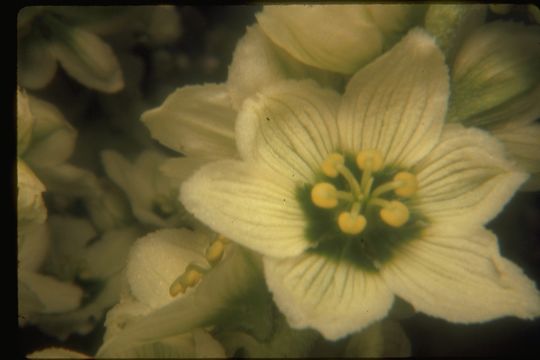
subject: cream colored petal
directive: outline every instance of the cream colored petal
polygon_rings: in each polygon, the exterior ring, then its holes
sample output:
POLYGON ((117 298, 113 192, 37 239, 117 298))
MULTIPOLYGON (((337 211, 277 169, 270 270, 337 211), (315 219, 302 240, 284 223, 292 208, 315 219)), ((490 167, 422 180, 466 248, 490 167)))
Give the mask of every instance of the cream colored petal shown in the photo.
POLYGON ((18 266, 18 270, 33 271, 37 271, 42 265, 48 254, 50 246, 50 240, 48 222, 43 223, 35 223, 20 227, 17 228, 18 241, 17 254, 18 266))
POLYGON ((364 272, 352 265, 345 262, 337 262, 319 255, 309 254, 304 254, 300 256, 287 259, 264 258, 265 277, 270 290, 278 307, 285 315, 291 327, 296 328, 312 327, 319 331, 327 340, 335 340, 362 329, 385 316, 393 303, 393 296, 380 277, 375 273, 364 272))
POLYGON ((256 24, 247 28, 246 34, 237 44, 228 73, 227 86, 234 108, 239 109, 245 99, 257 93, 260 89, 286 79, 298 79, 311 78, 323 86, 335 88, 340 88, 342 83, 341 75, 310 66, 300 62, 278 47, 264 34, 259 25, 256 24))
POLYGON ((425 13, 425 6, 416 4, 415 5, 405 4, 366 4, 365 6, 373 21, 385 36, 385 45, 387 45, 393 41, 397 35, 411 27, 416 20, 425 13))
POLYGON ((143 113, 142 120, 149 129, 153 138, 170 148, 187 155, 204 156, 215 158, 232 157, 236 155, 236 148, 234 140, 234 128, 236 113, 232 108, 225 85, 208 84, 201 86, 187 86, 177 90, 167 98, 161 106, 143 113))
POLYGON ((496 236, 480 227, 468 233, 450 235, 444 230, 433 229, 421 239, 409 243, 395 252, 395 258, 385 265, 382 275, 390 288, 399 296, 411 303, 417 310, 433 316, 460 323, 482 322, 509 315, 529 319, 540 315, 540 294, 533 283, 516 265, 500 256, 496 236))
POLYGON ((540 80, 540 28, 511 22, 493 22, 484 25, 471 34, 460 49, 452 66, 452 76, 451 81, 452 95, 449 107, 448 120, 475 126, 489 126, 498 122, 517 121, 513 119, 519 114, 528 112, 536 108, 536 117, 532 115, 532 122, 538 117, 538 84, 540 80), (535 97, 528 96, 532 92, 536 93, 535 97), (499 116, 502 111, 507 116, 499 116), (510 105, 513 109, 507 109, 510 105))
POLYGON ((493 135, 503 142, 504 146, 510 157, 516 161, 518 166, 525 171, 532 175, 522 188, 529 191, 535 191, 540 190, 540 124, 532 124, 519 127, 497 129, 493 131, 493 135))
POLYGON ((191 156, 187 157, 182 157, 172 158, 165 161, 160 165, 159 169, 161 172, 163 174, 174 182, 178 184, 188 179, 196 170, 200 168, 204 165, 212 161, 213 160, 208 158, 202 157, 191 156))
POLYGON ((31 96, 29 96, 29 102, 30 110, 34 118, 34 122, 32 130, 32 139, 29 147, 24 155, 24 159, 33 166, 40 167, 46 167, 59 164, 65 162, 72 154, 74 150, 77 135, 76 131, 66 119, 57 107, 50 103, 31 96))
POLYGON ((237 125, 237 143, 239 152, 243 159, 253 163, 263 164, 276 173, 295 181, 311 182, 327 154, 337 149, 338 143, 336 117, 339 100, 338 94, 333 91, 320 88, 312 81, 286 81, 264 89, 254 97, 246 100, 238 116, 237 125))
POLYGON ((35 34, 31 34, 18 41, 17 46, 17 82, 22 86, 29 89, 39 89, 45 87, 53 78, 57 69, 57 62, 51 51, 49 43, 43 39, 41 35, 35 34))
POLYGON ((446 110, 448 93, 448 76, 444 58, 431 36, 419 29, 414 29, 389 51, 361 70, 350 80, 345 93, 339 115, 339 124, 341 140, 345 149, 354 153, 362 149, 377 149, 383 153, 386 163, 407 167, 413 165, 430 151, 437 142, 444 120, 446 110))
POLYGON ((84 30, 80 28, 62 28, 57 31, 57 36, 51 44, 51 51, 61 64, 68 74, 87 87, 108 93, 112 93, 120 91, 124 86, 123 74, 119 63, 111 47, 93 33, 84 30))
POLYGON ((473 128, 466 129, 458 125, 454 126, 449 125, 444 129, 440 142, 426 158, 412 170, 417 174, 419 191, 416 198, 413 202, 415 207, 431 221, 436 222, 446 222, 458 224, 471 224, 482 225, 497 215, 528 176, 524 173, 520 172, 506 159, 502 144, 484 131, 473 128))
POLYGON ((304 238, 305 220, 304 215, 295 197, 295 184, 284 182, 277 182, 276 175, 255 166, 232 160, 224 160, 209 164, 203 167, 181 186, 181 201, 188 211, 215 231, 245 246, 263 254, 281 257, 297 255, 309 246, 309 242, 304 238))
POLYGON ((32 113, 30 110, 29 102, 27 94, 19 88, 17 90, 17 155, 20 156, 25 152, 29 145, 31 140, 33 126, 35 121, 32 113))
POLYGON ((301 62, 324 69, 345 74, 352 74, 359 68, 381 53, 383 44, 382 35, 362 5, 267 5, 262 12, 256 15, 258 22, 265 33, 275 43, 301 62))
POLYGON ((170 287, 175 280, 184 273, 187 266, 192 263, 205 268, 210 267, 204 257, 204 251, 208 241, 188 229, 164 229, 149 234, 139 239, 132 247, 129 254, 126 273, 131 292, 136 299, 154 309, 159 308, 171 302, 181 296, 181 293, 176 297, 172 296, 169 291, 170 287))

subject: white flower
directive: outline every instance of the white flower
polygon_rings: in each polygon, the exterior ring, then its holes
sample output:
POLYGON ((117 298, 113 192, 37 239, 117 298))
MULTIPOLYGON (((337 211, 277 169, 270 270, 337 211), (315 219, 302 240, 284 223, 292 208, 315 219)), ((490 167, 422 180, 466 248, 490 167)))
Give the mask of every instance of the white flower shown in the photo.
POLYGON ((277 304, 294 328, 313 327, 329 339, 336 339, 365 327, 386 315, 396 294, 408 301, 419 311, 455 322, 479 322, 507 315, 529 318, 540 315, 540 296, 534 285, 519 268, 499 255, 496 237, 484 227, 500 210, 527 177, 506 160, 501 145, 484 132, 455 125, 444 126, 448 96, 448 73, 443 56, 431 37, 420 30, 413 30, 391 50, 355 74, 342 97, 332 90, 322 89, 312 82, 287 81, 267 88, 244 102, 236 123, 236 141, 241 160, 229 159, 207 164, 181 186, 181 200, 186 208, 215 231, 263 255, 266 280, 277 304))

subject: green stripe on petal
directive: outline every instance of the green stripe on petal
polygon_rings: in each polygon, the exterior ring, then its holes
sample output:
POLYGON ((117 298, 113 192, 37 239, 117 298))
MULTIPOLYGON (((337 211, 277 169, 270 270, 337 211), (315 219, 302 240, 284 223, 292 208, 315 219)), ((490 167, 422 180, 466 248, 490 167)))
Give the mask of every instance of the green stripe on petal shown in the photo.
POLYGON ((378 274, 366 273, 345 262, 334 261, 322 256, 305 254, 298 257, 287 259, 264 258, 265 277, 268 285, 274 296, 274 300, 280 309, 286 316, 291 327, 296 328, 312 327, 322 333, 324 337, 330 340, 335 340, 366 327, 370 324, 384 317, 389 310, 393 302, 393 296, 378 274))
POLYGON ((346 90, 339 115, 341 141, 346 150, 355 153, 363 149, 376 149, 382 152, 387 163, 406 168, 414 164, 429 152, 437 142, 443 123, 446 110, 448 94, 448 75, 443 56, 431 36, 421 30, 415 29, 389 51, 361 70, 351 79, 346 90))
POLYGON ((527 175, 516 170, 509 161, 505 159, 503 146, 495 138, 480 130, 472 128, 466 129, 460 126, 447 126, 443 132, 441 141, 425 159, 414 168, 418 181, 418 192, 413 205, 430 220, 437 222, 443 221, 448 222, 482 225, 497 215, 519 187, 526 180, 527 175))
POLYGON ((450 235, 444 230, 432 229, 431 233, 418 241, 409 243, 401 249, 395 259, 384 268, 382 275, 387 284, 395 293, 409 302, 418 310, 430 315, 461 323, 479 322, 509 315, 530 319, 540 315, 540 294, 531 280, 515 265, 499 255, 496 237, 491 233, 483 229, 478 229, 470 235, 450 235))
POLYGON ((180 198, 185 208, 218 233, 260 253, 272 256, 284 257, 297 255, 308 247, 309 243, 304 237, 305 218, 295 198, 294 191, 294 184, 286 179, 258 167, 232 160, 224 160, 205 165, 189 179, 182 184, 180 198))
MULTIPOLYGON (((537 88, 540 77, 540 27, 506 22, 493 22, 479 28, 467 38, 457 55, 452 68, 452 77, 451 81, 452 95, 449 107, 448 122, 461 122, 469 126, 489 126, 500 121, 508 121, 507 117, 495 116, 516 101, 520 103, 525 96, 529 102, 537 103, 537 95, 531 98, 527 96, 537 88)), ((524 111, 528 104, 521 104, 509 114, 524 111)))
POLYGON ((238 117, 237 126, 237 142, 240 155, 249 162, 262 163, 273 171, 295 181, 311 182, 327 154, 335 150, 338 145, 336 116, 340 98, 336 92, 318 87, 313 81, 286 81, 264 89, 261 93, 245 101, 238 117))
POLYGON ((236 113, 231 106, 225 85, 208 84, 201 86, 186 86, 169 95, 160 107, 142 113, 142 120, 149 129, 153 138, 170 148, 187 155, 206 156, 213 158, 228 157, 233 157, 237 154, 234 139, 234 128, 236 113))

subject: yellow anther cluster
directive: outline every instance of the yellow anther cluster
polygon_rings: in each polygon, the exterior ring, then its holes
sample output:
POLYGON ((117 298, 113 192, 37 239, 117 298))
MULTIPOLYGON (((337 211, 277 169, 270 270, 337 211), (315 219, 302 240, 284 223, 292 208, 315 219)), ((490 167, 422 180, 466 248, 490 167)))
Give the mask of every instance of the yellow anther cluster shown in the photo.
POLYGON ((400 184, 394 191, 398 196, 405 197, 409 197, 415 194, 418 189, 418 185, 417 180, 415 175, 409 172, 398 172, 394 177, 394 181, 400 184))
POLYGON ((409 221, 410 215, 409 209, 401 202, 396 200, 390 201, 380 195, 393 191, 398 197, 405 198, 413 196, 418 191, 418 183, 415 175, 405 171, 398 172, 391 181, 381 184, 373 190, 374 173, 384 168, 384 159, 381 152, 371 149, 367 149, 358 153, 356 157, 356 164, 362 172, 361 179, 357 178, 351 170, 345 166, 345 157, 338 153, 330 153, 321 165, 322 172, 327 176, 333 178, 341 175, 348 185, 348 191, 339 190, 330 182, 321 182, 314 185, 311 191, 311 200, 318 208, 331 209, 338 206, 339 201, 345 201, 351 204, 351 209, 340 213, 337 219, 339 229, 345 234, 354 235, 360 234, 367 227, 367 219, 360 213, 370 206, 377 206, 381 208, 379 212, 380 217, 384 223, 392 227, 401 227, 409 221))
POLYGON ((174 297, 182 293, 183 295, 188 288, 193 287, 198 284, 207 270, 204 269, 194 264, 189 264, 183 274, 178 277, 171 285, 169 289, 169 292, 172 297, 174 297))
POLYGON ((356 158, 356 162, 358 167, 363 170, 367 170, 369 168, 370 171, 378 171, 382 169, 384 164, 383 156, 379 151, 370 149, 371 150, 364 150, 359 153, 356 158))
POLYGON ((364 216, 360 214, 355 214, 348 212, 342 212, 338 218, 338 225, 341 231, 347 234, 351 235, 355 235, 359 234, 363 231, 366 226, 367 222, 364 216))
POLYGON ((389 201, 380 211, 380 216, 383 221, 387 224, 393 227, 400 227, 406 223, 409 219, 410 214, 408 208, 401 202, 393 200, 395 201, 389 201))
MULTIPOLYGON (((174 282, 170 286, 168 291, 173 298, 179 294, 184 294, 188 288, 196 286, 201 280, 204 275, 208 270, 192 263, 187 266, 183 274, 176 278, 174 282)), ((209 264, 213 267, 221 260, 224 254, 226 244, 230 241, 220 234, 208 247, 205 253, 205 257, 209 264)))
POLYGON ((338 153, 330 153, 321 165, 321 169, 323 173, 327 176, 334 178, 339 175, 339 168, 343 166, 345 161, 344 157, 338 153))
POLYGON ((334 208, 338 203, 337 190, 333 184, 325 182, 321 182, 323 183, 318 183, 312 188, 311 195, 312 202, 317 206, 323 208, 327 209, 334 208))

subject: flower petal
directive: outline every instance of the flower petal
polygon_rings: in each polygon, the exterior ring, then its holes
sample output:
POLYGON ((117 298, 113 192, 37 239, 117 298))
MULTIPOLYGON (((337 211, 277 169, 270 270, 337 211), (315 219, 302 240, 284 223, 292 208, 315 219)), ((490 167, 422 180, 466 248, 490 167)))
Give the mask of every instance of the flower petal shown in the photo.
POLYGON ((340 75, 310 66, 300 62, 280 48, 275 46, 271 41, 262 31, 258 24, 247 28, 245 36, 240 39, 233 55, 233 59, 228 72, 227 85, 231 99, 235 109, 239 109, 245 99, 253 95, 261 89, 274 83, 287 79, 298 79, 311 78, 323 86, 337 88, 341 86, 342 80, 340 75))
POLYGON ((327 154, 338 148, 336 117, 339 100, 338 94, 333 91, 320 88, 312 81, 286 81, 264 89, 254 97, 246 100, 238 116, 237 125, 237 145, 241 157, 249 162, 263 164, 276 173, 296 181, 311 182, 327 154))
POLYGON ((69 28, 64 25, 57 24, 59 28, 55 28, 57 36, 51 44, 51 50, 68 74, 87 87, 108 93, 113 93, 121 90, 124 86, 122 70, 114 53, 111 47, 93 33, 77 28, 69 28))
POLYGON ((371 19, 365 7, 357 5, 316 5, 312 6, 300 5, 270 5, 264 7, 263 12, 256 15, 257 19, 263 30, 274 42, 300 61, 309 65, 345 74, 350 74, 382 52, 383 40, 382 35, 371 19))
POLYGON ((486 230, 479 228, 470 235, 448 234, 446 230, 433 230, 423 238, 409 243, 397 251, 394 259, 384 266, 382 275, 388 285, 398 295, 408 301, 418 310, 430 315, 461 323, 479 322, 509 315, 529 319, 540 315, 540 294, 536 288, 534 282, 527 278, 517 266, 499 255, 496 237, 486 230))
POLYGON ((153 137, 164 145, 187 155, 208 156, 214 158, 232 157, 236 155, 236 147, 234 141, 234 126, 236 114, 230 103, 225 85, 208 84, 201 86, 187 86, 177 90, 167 98, 161 106, 143 113, 142 120, 149 129, 153 137))
POLYGON ((30 109, 33 116, 34 120, 30 145, 24 155, 24 159, 33 166, 42 167, 56 165, 65 162, 72 154, 74 150, 77 132, 65 118, 58 108, 54 105, 50 103, 31 96, 28 97, 30 109))
POLYGON ((389 310, 393 302, 393 296, 382 280, 377 274, 364 272, 345 262, 337 262, 318 255, 304 254, 300 256, 287 259, 263 258, 266 281, 274 296, 274 300, 280 309, 286 316, 291 327, 296 328, 313 327, 322 333, 324 337, 330 340, 335 340, 348 334, 359 330, 384 317, 389 310))
POLYGON ((68 349, 56 347, 49 347, 32 353, 27 355, 29 359, 91 359, 91 357, 82 353, 76 352, 68 349))
POLYGON ((46 189, 42 182, 40 180, 28 166, 22 160, 18 159, 17 164, 17 219, 19 227, 22 225, 36 223, 43 223, 47 217, 47 209, 44 202, 42 194, 46 189))
POLYGON ((448 95, 448 76, 444 58, 431 36, 421 30, 415 29, 389 51, 361 70, 350 80, 345 93, 339 115, 340 134, 343 145, 348 151, 356 152, 362 149, 376 149, 384 153, 386 163, 407 167, 412 165, 428 153, 437 142, 444 120, 448 95))
POLYGON ((186 209, 218 233, 260 253, 280 257, 297 255, 309 246, 309 242, 304 238, 305 218, 294 196, 294 184, 276 181, 276 175, 242 162, 231 160, 222 160, 204 166, 189 179, 182 184, 180 198, 186 209))
POLYGON ((493 135, 503 142, 506 150, 522 169, 531 174, 531 178, 526 182, 522 188, 529 191, 536 191, 540 190, 540 124, 533 124, 517 127, 497 129, 493 131, 493 135))
POLYGON ((500 143, 483 131, 474 128, 466 129, 458 125, 454 126, 450 125, 445 128, 440 142, 426 158, 413 169, 417 174, 419 188, 414 206, 422 213, 428 217, 430 221, 452 223, 465 223, 483 225, 500 212, 502 208, 528 176, 523 173, 519 172, 505 158, 504 149, 500 143))
POLYGON ((177 277, 183 274, 187 266, 191 263, 195 263, 203 267, 209 267, 203 255, 206 242, 194 232, 184 229, 163 229, 147 235, 137 240, 130 250, 126 272, 131 291, 136 299, 154 309, 163 306, 176 299, 168 293, 170 287, 177 277))

